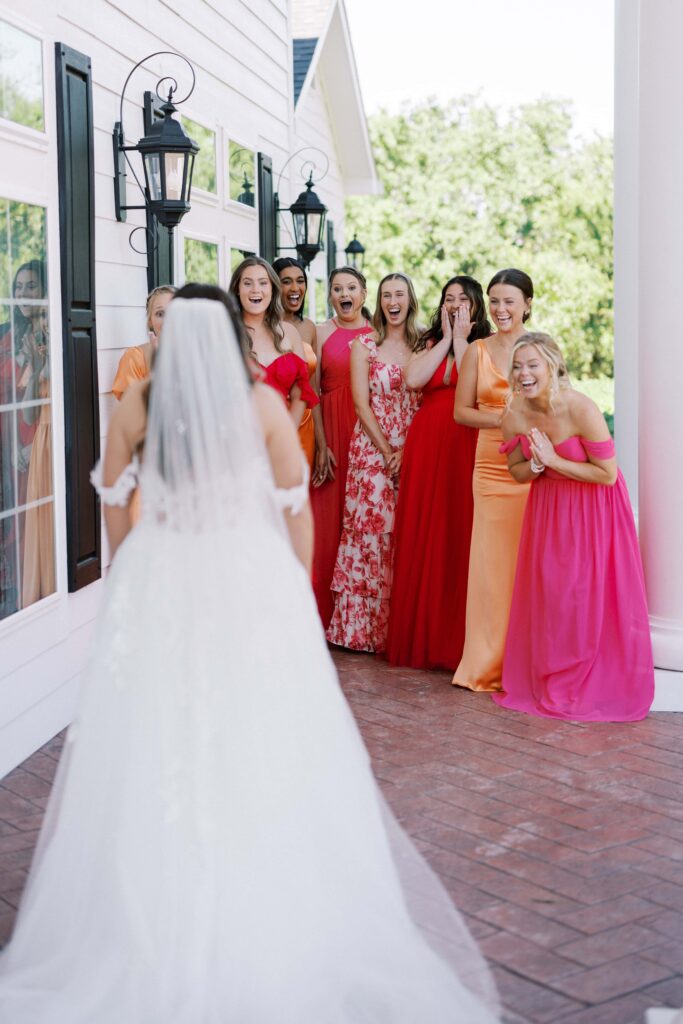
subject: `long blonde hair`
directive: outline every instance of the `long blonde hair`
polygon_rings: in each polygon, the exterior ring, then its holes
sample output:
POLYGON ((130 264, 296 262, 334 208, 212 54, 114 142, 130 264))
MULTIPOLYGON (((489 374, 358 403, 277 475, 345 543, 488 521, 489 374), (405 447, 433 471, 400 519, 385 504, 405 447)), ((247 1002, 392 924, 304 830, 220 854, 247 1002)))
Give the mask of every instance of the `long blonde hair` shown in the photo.
POLYGON ((417 320, 419 306, 414 287, 410 278, 402 272, 392 272, 383 278, 378 287, 376 305, 372 322, 377 338, 376 344, 380 346, 386 338, 388 324, 381 307, 381 295, 384 284, 388 281, 396 279, 401 280, 406 284, 409 297, 409 308, 405 324, 406 340, 410 348, 415 352, 422 330, 417 320))
POLYGON ((522 347, 532 347, 547 364, 551 375, 551 382, 550 389, 552 406, 552 398, 558 394, 560 390, 570 389, 572 385, 563 355, 558 345, 553 338, 542 332, 529 332, 522 335, 515 343, 511 351, 508 376, 511 392, 513 391, 513 365, 516 354, 522 347))

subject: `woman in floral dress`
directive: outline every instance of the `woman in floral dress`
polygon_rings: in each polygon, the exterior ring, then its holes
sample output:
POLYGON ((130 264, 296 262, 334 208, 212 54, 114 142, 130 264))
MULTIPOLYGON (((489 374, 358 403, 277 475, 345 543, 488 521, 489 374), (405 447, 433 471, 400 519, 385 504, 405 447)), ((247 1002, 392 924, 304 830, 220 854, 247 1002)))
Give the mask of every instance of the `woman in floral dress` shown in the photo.
POLYGON ((419 336, 417 321, 418 306, 412 282, 405 274, 393 273, 385 277, 379 284, 373 334, 357 337, 351 345, 351 388, 358 418, 350 444, 343 527, 332 583, 334 609, 327 636, 332 643, 354 650, 380 652, 385 649, 392 578, 392 545, 397 491, 406 434, 419 404, 419 395, 406 387, 403 371, 413 352, 419 336))

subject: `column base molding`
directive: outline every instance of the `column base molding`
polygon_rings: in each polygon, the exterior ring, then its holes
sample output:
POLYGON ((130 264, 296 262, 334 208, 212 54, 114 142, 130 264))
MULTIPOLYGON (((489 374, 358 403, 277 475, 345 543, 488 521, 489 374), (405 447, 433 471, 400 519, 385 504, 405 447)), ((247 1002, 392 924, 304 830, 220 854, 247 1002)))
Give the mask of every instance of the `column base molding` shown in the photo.
POLYGON ((669 619, 651 615, 650 624, 655 668, 678 672, 683 672, 683 621, 676 619, 669 619))
POLYGON ((656 668, 655 673, 655 693, 651 711, 683 712, 683 672, 670 671, 656 668))

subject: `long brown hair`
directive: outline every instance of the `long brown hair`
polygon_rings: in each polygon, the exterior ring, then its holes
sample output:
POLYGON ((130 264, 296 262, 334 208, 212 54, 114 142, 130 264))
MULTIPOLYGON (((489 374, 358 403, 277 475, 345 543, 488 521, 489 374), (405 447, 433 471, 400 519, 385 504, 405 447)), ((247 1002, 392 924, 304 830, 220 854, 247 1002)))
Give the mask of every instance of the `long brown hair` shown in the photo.
POLYGON ((419 306, 414 287, 410 278, 402 272, 393 272, 386 275, 380 282, 378 287, 376 305, 372 321, 377 339, 376 345, 380 346, 386 338, 388 324, 381 305, 381 296, 383 287, 386 282, 392 280, 402 280, 406 285, 409 297, 409 304, 408 313, 405 324, 406 340, 410 348, 414 351, 420 337, 421 329, 417 321, 419 306))
MULTIPOLYGON (((272 288, 272 294, 271 299, 264 315, 264 322, 272 336, 275 348, 280 353, 284 352, 282 345, 285 334, 282 324, 284 317, 284 309, 281 299, 281 287, 279 278, 270 263, 261 257, 249 256, 240 263, 233 273, 229 285, 229 293, 234 296, 240 309, 242 309, 239 294, 240 279, 244 271, 249 267, 259 266, 265 270, 269 278, 272 288)), ((251 351, 252 345, 248 327, 247 330, 251 351)))
MULTIPOLYGON (((331 306, 331 292, 333 283, 336 276, 340 274, 348 274, 354 277, 359 283, 367 296, 367 282, 363 273, 356 268, 348 265, 334 268, 329 275, 328 284, 328 301, 331 306)), ((372 322, 372 315, 367 307, 364 304, 361 308, 361 314, 368 322, 372 322)))
POLYGON ((487 317, 482 287, 480 283, 468 275, 456 275, 447 281, 443 287, 439 303, 432 316, 430 326, 421 336, 416 347, 416 351, 420 351, 437 343, 443 339, 443 331, 441 321, 443 308, 447 291, 454 285, 459 285, 465 293, 471 304, 471 319, 473 326, 467 340, 468 344, 476 340, 490 336, 491 332, 491 327, 487 317))

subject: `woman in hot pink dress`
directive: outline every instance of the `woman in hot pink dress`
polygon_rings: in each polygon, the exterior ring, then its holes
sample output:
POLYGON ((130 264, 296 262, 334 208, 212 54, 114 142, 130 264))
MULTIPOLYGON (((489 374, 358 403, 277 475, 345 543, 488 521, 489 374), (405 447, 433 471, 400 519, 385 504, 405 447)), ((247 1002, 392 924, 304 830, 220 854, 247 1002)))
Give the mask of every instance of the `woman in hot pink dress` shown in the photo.
POLYGON ((369 312, 364 308, 367 292, 365 277, 353 267, 340 267, 331 272, 329 284, 329 298, 335 312, 334 317, 317 327, 317 348, 318 364, 316 370, 322 413, 322 432, 317 425, 315 466, 312 479, 311 503, 314 518, 315 534, 312 582, 319 612, 324 628, 329 625, 334 604, 331 583, 342 530, 349 447, 357 417, 351 393, 350 364, 352 340, 360 335, 373 333, 369 312))
POLYGON ((410 359, 419 336, 416 320, 418 307, 412 283, 406 275, 394 273, 384 278, 379 287, 372 336, 362 335, 353 342, 351 358, 351 381, 353 398, 358 417, 350 443, 343 526, 332 583, 334 609, 327 633, 329 642, 354 650, 380 652, 385 649, 392 578, 394 515, 405 437, 419 402, 419 395, 406 386, 403 369, 410 359))
POLYGON ((554 341, 544 334, 523 334, 512 351, 510 383, 515 395, 502 426, 510 471, 517 481, 533 481, 523 523, 503 667, 503 692, 492 697, 501 706, 545 717, 578 721, 634 721, 646 717, 654 695, 654 673, 642 567, 632 512, 624 480, 617 468, 613 443, 601 412, 591 400, 571 388, 562 354, 554 341))

